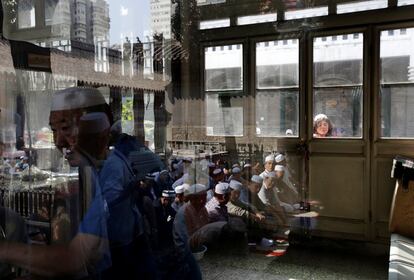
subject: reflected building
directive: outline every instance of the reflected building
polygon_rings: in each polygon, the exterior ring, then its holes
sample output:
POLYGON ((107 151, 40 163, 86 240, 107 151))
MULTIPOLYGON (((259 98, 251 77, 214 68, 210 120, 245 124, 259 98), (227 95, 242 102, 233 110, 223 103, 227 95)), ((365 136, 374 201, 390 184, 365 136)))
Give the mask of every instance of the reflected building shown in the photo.
POLYGON ((151 0, 150 4, 151 28, 151 32, 154 34, 163 34, 165 39, 171 39, 171 25, 172 5, 171 0, 151 0))

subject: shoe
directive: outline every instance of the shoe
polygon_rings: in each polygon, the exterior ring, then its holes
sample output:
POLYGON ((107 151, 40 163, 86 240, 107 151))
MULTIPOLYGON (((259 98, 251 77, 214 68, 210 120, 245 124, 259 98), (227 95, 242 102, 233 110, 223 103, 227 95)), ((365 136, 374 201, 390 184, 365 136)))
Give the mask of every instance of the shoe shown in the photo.
POLYGON ((284 255, 285 253, 286 255, 287 250, 285 249, 278 249, 274 250, 266 255, 266 257, 279 257, 284 255))
POLYGON ((272 239, 262 238, 260 245, 262 247, 272 247, 274 245, 274 241, 272 239))
POLYGON ((284 239, 277 239, 276 241, 276 245, 278 248, 281 247, 287 247, 291 244, 288 243, 290 242, 284 239))
POLYGON ((256 251, 263 251, 268 252, 274 250, 275 248, 273 240, 265 238, 262 238, 261 242, 258 244, 256 244, 256 248, 255 246, 256 251))

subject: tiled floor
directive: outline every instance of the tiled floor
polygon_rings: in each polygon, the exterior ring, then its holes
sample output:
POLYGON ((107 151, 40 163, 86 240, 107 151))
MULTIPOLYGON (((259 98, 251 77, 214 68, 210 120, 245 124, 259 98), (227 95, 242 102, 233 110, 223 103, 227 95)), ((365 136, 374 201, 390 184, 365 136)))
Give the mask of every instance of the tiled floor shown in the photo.
POLYGON ((203 273, 203 278, 208 280, 223 279, 241 279, 245 280, 252 279, 268 280, 277 279, 289 280, 298 279, 381 279, 387 279, 388 275, 388 258, 386 246, 373 246, 362 243, 341 242, 325 240, 320 240, 311 244, 290 246, 286 255, 278 258, 268 258, 261 254, 253 252, 243 256, 237 256, 220 253, 207 253, 205 257, 199 262, 203 273))

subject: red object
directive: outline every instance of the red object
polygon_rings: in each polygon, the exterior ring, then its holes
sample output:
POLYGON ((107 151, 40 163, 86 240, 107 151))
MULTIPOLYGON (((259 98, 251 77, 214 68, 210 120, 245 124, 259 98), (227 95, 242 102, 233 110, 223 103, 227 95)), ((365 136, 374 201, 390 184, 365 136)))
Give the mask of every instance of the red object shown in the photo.
POLYGON ((274 250, 266 255, 266 257, 278 257, 283 256, 286 252, 286 250, 284 249, 277 249, 275 250, 274 250))

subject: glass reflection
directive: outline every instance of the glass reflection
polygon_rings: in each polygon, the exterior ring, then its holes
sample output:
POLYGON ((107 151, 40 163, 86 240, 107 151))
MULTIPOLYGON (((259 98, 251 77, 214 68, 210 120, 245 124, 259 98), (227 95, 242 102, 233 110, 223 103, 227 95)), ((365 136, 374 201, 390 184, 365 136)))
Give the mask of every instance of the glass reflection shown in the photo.
POLYGON ((314 125, 313 137, 319 137, 322 135, 317 132, 317 128, 320 124, 318 115, 329 120, 329 126, 330 133, 323 133, 324 137, 362 137, 362 119, 363 97, 362 82, 363 84, 363 34, 356 33, 354 34, 348 34, 314 38, 313 55, 313 71, 314 94, 313 103, 314 125))

